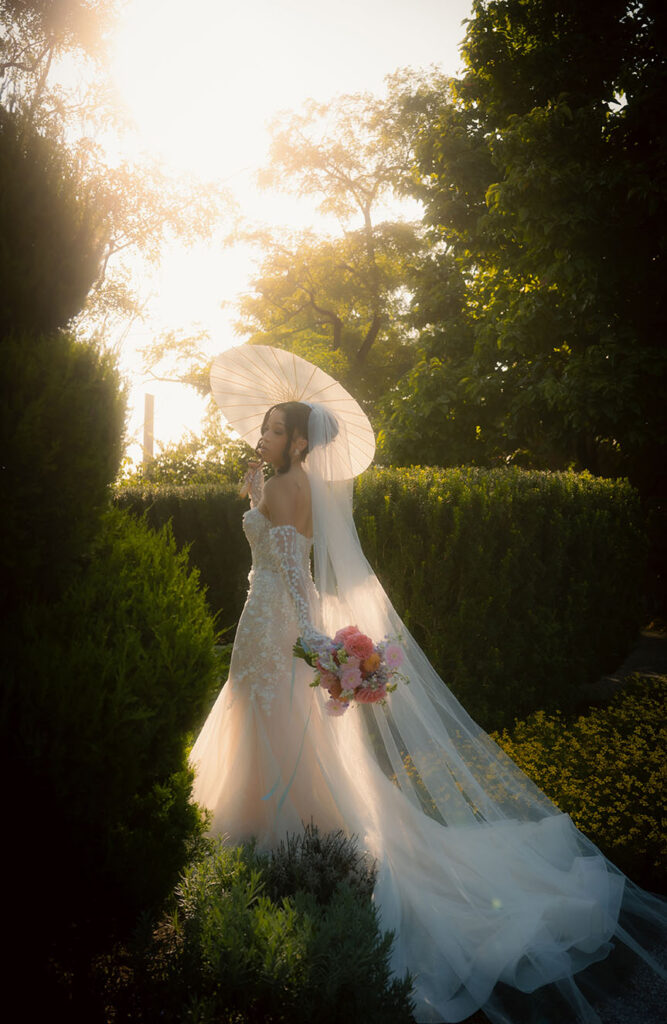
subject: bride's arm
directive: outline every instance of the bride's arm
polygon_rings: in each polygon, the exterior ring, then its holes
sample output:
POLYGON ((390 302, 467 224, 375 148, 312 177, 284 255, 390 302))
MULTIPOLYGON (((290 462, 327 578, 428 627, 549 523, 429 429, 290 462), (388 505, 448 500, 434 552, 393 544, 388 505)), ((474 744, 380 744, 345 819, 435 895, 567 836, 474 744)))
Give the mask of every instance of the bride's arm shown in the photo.
POLYGON ((268 513, 272 525, 269 532, 271 548, 296 612, 302 639, 311 647, 317 649, 327 642, 327 638, 313 626, 310 597, 312 593, 312 581, 304 569, 298 541, 298 532, 294 524, 296 508, 293 493, 279 478, 273 477, 266 484, 262 503, 268 513))

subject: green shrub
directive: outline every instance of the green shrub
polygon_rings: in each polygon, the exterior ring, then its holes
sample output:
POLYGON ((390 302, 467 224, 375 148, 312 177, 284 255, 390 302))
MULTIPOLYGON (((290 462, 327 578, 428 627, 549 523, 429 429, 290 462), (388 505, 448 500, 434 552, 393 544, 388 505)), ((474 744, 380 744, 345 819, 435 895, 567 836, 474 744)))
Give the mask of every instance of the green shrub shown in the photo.
POLYGON ((510 726, 514 719, 538 709, 572 711, 578 700, 580 686, 617 667, 634 644, 641 615, 640 590, 646 549, 638 497, 627 482, 598 479, 586 474, 464 469, 373 469, 356 481, 355 516, 364 549, 397 609, 441 676, 474 718, 486 729, 510 726))
POLYGON ((26 843, 17 870, 26 883, 22 912, 26 920, 40 916, 39 941, 53 943, 64 960, 70 930, 78 945, 101 949, 112 936, 133 924, 139 911, 153 907, 169 893, 203 827, 198 812, 190 802, 192 774, 186 762, 185 747, 188 732, 200 724, 216 684, 214 629, 195 573, 190 573, 168 530, 157 535, 125 513, 109 510, 85 568, 56 607, 36 606, 26 608, 20 630, 10 643, 0 709, 4 756, 20 786, 8 799, 9 818, 20 835, 49 837, 46 854, 43 843, 26 843))
POLYGON ((366 853, 360 853, 356 843, 341 831, 321 834, 316 826, 311 824, 305 828, 303 833, 288 835, 271 854, 259 859, 262 866, 266 894, 275 900, 304 891, 312 894, 318 903, 325 904, 329 902, 338 886, 344 882, 363 899, 371 898, 375 882, 375 868, 366 853))
POLYGON ((145 515, 148 523, 156 529, 170 521, 178 546, 188 546, 190 564, 197 567, 206 591, 211 611, 218 615, 217 623, 222 630, 234 627, 241 613, 247 590, 247 578, 251 562, 250 550, 242 529, 242 514, 248 507, 248 500, 239 498, 237 485, 189 485, 185 486, 163 485, 118 487, 115 493, 115 505, 138 515, 145 515))
MULTIPOLYGON (((249 847, 230 848, 214 841, 208 854, 192 863, 177 890, 177 911, 163 919, 149 943, 135 958, 133 982, 123 991, 122 983, 115 992, 116 1009, 129 1021, 196 1021, 202 1024, 224 1021, 306 1024, 313 1022, 357 1024, 411 1024, 410 979, 400 981, 390 976, 391 934, 380 934, 377 911, 371 900, 372 877, 369 873, 361 886, 339 880, 360 860, 354 841, 319 836, 311 829, 306 844, 299 847, 304 883, 323 868, 331 884, 326 902, 319 901, 322 895, 303 888, 293 892, 290 879, 287 892, 269 891, 270 865, 249 847), (314 860, 309 869, 305 863, 312 854, 314 860)), ((278 857, 296 849, 291 838, 278 857)), ((363 874, 361 867, 356 873, 357 883, 363 874)))
MULTIPOLYGON (((585 474, 503 470, 372 469, 356 480, 355 518, 364 549, 398 611, 440 675, 483 728, 502 728, 537 709, 570 711, 577 705, 581 686, 616 668, 634 644, 641 615, 640 595, 646 549, 638 496, 626 482, 598 479, 585 474)), ((212 610, 222 609, 220 624, 230 628, 237 621, 245 596, 250 553, 241 531, 241 514, 248 504, 230 487, 119 489, 115 500, 123 507, 145 514, 154 526, 171 519, 178 544, 191 543, 190 556, 207 586, 212 610)))
POLYGON ((104 197, 95 195, 91 184, 83 188, 78 171, 61 145, 29 128, 25 117, 19 123, 4 107, 0 106, 0 281, 0 336, 12 330, 27 331, 36 334, 62 329, 81 309, 88 293, 97 278, 110 225, 104 197))
POLYGON ((667 694, 667 677, 635 676, 607 707, 597 708, 569 723, 560 714, 548 716, 540 711, 494 738, 520 767, 624 873, 642 886, 662 892, 667 891, 667 840, 664 830, 667 808, 665 782, 665 754, 667 739, 664 711, 667 694))
POLYGON ((158 452, 147 463, 139 465, 122 477, 121 486, 141 489, 147 486, 227 485, 237 489, 247 469, 248 459, 253 453, 251 446, 244 441, 232 438, 229 428, 208 418, 198 435, 190 432, 179 441, 160 446, 158 452))
POLYGON ((56 599, 74 572, 78 571, 78 561, 98 530, 99 516, 109 501, 109 488, 120 462, 125 403, 113 358, 63 333, 32 337, 18 333, 2 338, 2 368, 0 372, 0 436, 2 440, 2 541, 0 545, 0 568, 4 583, 0 605, 6 616, 25 601, 36 602, 56 599))

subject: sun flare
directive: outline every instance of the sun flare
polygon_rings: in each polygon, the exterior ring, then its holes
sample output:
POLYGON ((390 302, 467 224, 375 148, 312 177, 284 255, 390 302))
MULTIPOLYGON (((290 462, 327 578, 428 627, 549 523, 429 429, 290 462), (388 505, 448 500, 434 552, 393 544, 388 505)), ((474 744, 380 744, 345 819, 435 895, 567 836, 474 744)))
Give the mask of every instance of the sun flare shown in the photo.
MULTIPOLYGON (((134 136, 127 141, 127 156, 150 155, 178 174, 192 174, 201 180, 221 183, 231 190, 246 220, 296 228, 318 222, 313 203, 289 196, 261 193, 255 185, 255 171, 266 162, 269 139, 267 124, 278 110, 299 108, 310 97, 325 101, 342 92, 382 91, 384 77, 401 66, 417 67, 437 63, 453 72, 459 65, 458 46, 464 32, 460 22, 469 14, 471 0, 338 0, 336 5, 309 0, 251 0, 243 5, 224 0, 192 0, 186 7, 174 0, 128 0, 112 48, 112 71, 118 95, 135 125, 134 136)), ((128 341, 137 349, 146 343, 146 335, 164 328, 183 330, 195 324, 210 331, 215 352, 243 340, 233 335, 233 301, 246 288, 253 264, 250 252, 224 253, 219 242, 183 253, 182 248, 166 253, 160 271, 145 288, 152 326, 139 329, 128 341)), ((156 388, 156 439, 166 441, 180 436, 187 425, 198 430, 202 405, 185 387, 166 385, 156 388)), ((138 358, 129 355, 124 361, 136 379, 131 400, 134 410, 129 434, 140 435, 144 392, 151 387, 139 378, 138 358)))

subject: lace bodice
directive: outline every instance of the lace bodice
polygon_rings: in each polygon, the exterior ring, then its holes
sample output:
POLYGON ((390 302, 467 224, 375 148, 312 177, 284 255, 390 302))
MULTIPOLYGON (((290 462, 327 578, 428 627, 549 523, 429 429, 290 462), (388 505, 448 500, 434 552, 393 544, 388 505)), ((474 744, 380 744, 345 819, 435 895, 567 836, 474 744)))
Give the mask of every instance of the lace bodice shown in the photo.
MULTIPOLYGON (((271 523, 263 513, 257 508, 251 508, 244 513, 243 520, 243 528, 250 545, 252 554, 252 571, 264 570, 279 573, 280 569, 270 542, 270 535, 271 523)), ((310 575, 310 569, 309 562, 312 539, 296 532, 296 542, 302 570, 306 575, 310 575)))
POLYGON ((264 711, 269 713, 281 680, 289 687, 292 646, 302 630, 303 613, 315 591, 310 572, 310 551, 313 541, 289 527, 275 527, 255 506, 244 513, 243 528, 251 548, 252 559, 247 600, 237 628, 230 675, 235 688, 248 688, 252 701, 258 701, 264 711), (296 561, 292 569, 299 577, 305 602, 289 590, 279 561, 275 533, 281 538, 281 531, 286 531, 295 550, 296 561))

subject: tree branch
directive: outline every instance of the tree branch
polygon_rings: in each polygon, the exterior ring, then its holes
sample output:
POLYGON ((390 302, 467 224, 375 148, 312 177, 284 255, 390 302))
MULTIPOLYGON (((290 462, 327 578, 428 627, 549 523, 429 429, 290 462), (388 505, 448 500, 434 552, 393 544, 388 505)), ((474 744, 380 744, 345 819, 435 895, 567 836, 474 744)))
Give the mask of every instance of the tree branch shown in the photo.
POLYGON ((301 286, 308 296, 310 300, 310 304, 315 311, 325 318, 326 321, 332 325, 333 331, 333 337, 332 346, 334 350, 340 349, 342 341, 342 332, 343 324, 341 318, 332 310, 328 310, 322 307, 319 307, 315 301, 314 297, 305 287, 301 286))
POLYGON ((376 312, 362 344, 356 354, 355 359, 355 364, 361 364, 365 362, 372 346, 378 335, 382 325, 382 316, 376 312))

